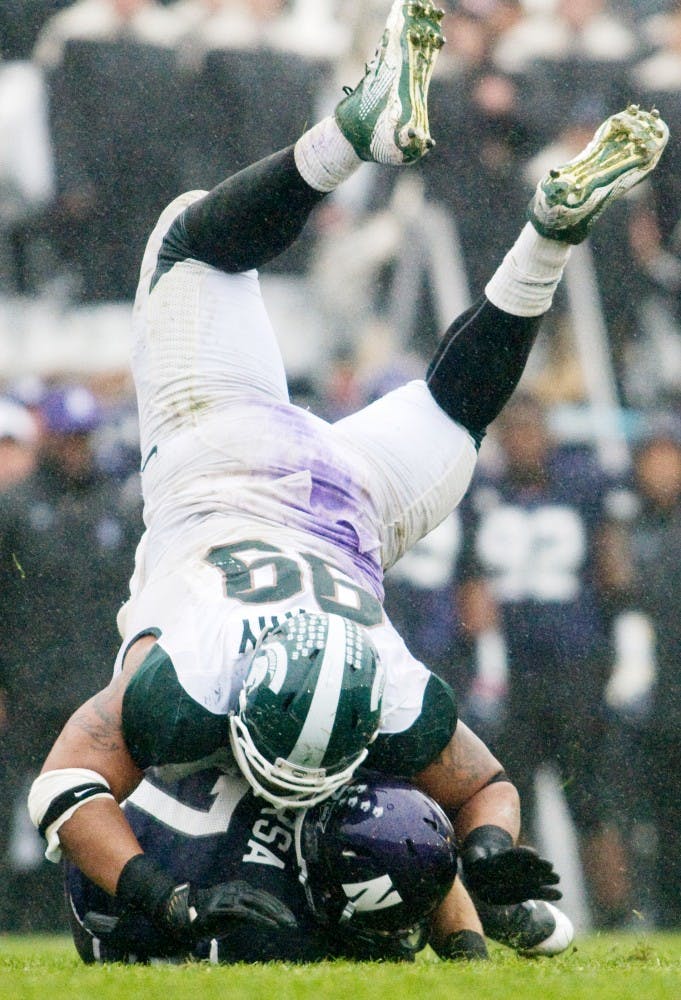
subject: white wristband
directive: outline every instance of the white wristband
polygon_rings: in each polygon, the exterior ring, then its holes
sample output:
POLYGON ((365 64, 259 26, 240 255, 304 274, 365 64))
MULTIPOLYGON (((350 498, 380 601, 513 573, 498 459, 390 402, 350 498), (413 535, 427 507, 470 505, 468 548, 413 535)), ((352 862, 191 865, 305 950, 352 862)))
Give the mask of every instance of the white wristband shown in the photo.
POLYGON ((37 829, 41 830, 47 841, 45 856, 48 860, 56 863, 62 858, 58 830, 81 806, 96 799, 105 797, 113 799, 108 781, 100 774, 92 770, 79 768, 67 768, 44 772, 32 784, 28 798, 28 809, 30 817, 37 829), (45 820, 56 807, 56 812, 46 828, 42 829, 45 820))

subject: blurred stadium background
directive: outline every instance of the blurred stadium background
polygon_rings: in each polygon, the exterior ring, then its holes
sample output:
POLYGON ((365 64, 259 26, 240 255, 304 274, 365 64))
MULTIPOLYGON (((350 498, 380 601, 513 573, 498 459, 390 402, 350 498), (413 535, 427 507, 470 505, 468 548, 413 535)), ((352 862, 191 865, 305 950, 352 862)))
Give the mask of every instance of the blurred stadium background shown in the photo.
MULTIPOLYGON (((681 485, 681 4, 672 0, 443 0, 447 40, 432 84, 431 126, 439 145, 423 163, 404 172, 365 166, 317 212, 300 241, 262 274, 265 297, 287 361, 293 399, 334 420, 406 377, 418 376, 450 319, 476 299, 523 224, 526 203, 540 174, 577 152, 603 118, 631 102, 660 107, 673 136, 653 179, 614 207, 586 244, 576 248, 522 385, 543 409, 564 477, 576 476, 575 454, 600 471, 593 504, 609 496, 603 519, 625 542, 592 610, 603 636, 599 659, 627 674, 619 689, 600 684, 595 708, 607 727, 605 755, 591 761, 609 808, 590 846, 608 885, 580 861, 579 841, 594 831, 575 830, 561 788, 575 777, 561 772, 560 746, 537 773, 540 809, 531 837, 553 852, 565 874, 566 908, 578 927, 681 924, 681 861, 664 867, 671 885, 661 886, 662 842, 679 844, 681 712, 672 636, 659 631, 680 613, 679 575, 655 553, 678 550, 681 485), (650 564, 657 565, 658 606, 645 608, 658 646, 657 681, 639 628, 617 643, 623 612, 640 612, 640 596, 652 588, 650 564), (651 440, 663 450, 647 480, 639 465, 651 440)), ((182 189, 207 188, 253 160, 292 142, 311 122, 332 111, 343 85, 355 84, 383 26, 387 0, 1 0, 0 22, 0 604, 5 640, 0 656, 4 736, 0 764, 0 930, 56 929, 63 925, 56 872, 47 871, 21 805, 25 789, 66 714, 107 678, 116 641, 114 613, 122 598, 140 525, 136 413, 128 367, 129 319, 144 240, 162 207, 182 189)), ((453 680, 469 719, 502 747, 507 678, 482 652, 488 629, 466 622, 457 569, 459 553, 474 547, 464 518, 447 524, 388 583, 388 607, 418 652, 453 680)), ((492 431, 481 452, 481 473, 502 477, 507 461, 502 440, 492 431)), ((563 686, 581 685, 580 664, 563 686)))

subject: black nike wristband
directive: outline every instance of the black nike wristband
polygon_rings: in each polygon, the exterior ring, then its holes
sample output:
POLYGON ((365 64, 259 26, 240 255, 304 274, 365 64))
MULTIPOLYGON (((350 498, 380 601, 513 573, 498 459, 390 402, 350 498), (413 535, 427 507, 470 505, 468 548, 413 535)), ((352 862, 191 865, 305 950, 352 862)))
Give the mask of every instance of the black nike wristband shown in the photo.
POLYGON ((176 880, 160 868, 143 853, 133 857, 125 864, 118 881, 116 889, 116 898, 125 904, 136 908, 154 918, 163 912, 166 903, 176 887, 176 880))
POLYGON ((498 826, 489 824, 478 827, 471 831, 465 839, 462 845, 462 861, 465 867, 470 865, 481 859, 490 857, 500 852, 511 849, 515 844, 510 833, 498 826))
POLYGON ((490 957, 484 937, 477 932, 472 930, 465 929, 450 934, 441 944, 436 945, 431 942, 431 947, 441 959, 456 961, 468 961, 485 960, 490 957))

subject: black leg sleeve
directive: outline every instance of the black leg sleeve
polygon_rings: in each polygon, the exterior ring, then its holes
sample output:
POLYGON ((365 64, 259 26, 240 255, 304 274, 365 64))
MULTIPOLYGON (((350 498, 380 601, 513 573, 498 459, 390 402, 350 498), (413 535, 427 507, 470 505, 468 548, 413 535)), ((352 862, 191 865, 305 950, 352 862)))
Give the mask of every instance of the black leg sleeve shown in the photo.
POLYGON ((293 145, 248 167, 230 177, 183 212, 183 237, 191 256, 227 272, 235 273, 262 266, 286 249, 300 234, 312 210, 325 195, 309 187, 299 174, 295 164, 293 145))
POLYGON ((502 311, 484 297, 454 321, 445 334, 427 371, 427 384, 436 402, 449 416, 467 429, 479 445, 489 423, 498 415, 518 384, 540 327, 542 317, 517 317, 502 311))

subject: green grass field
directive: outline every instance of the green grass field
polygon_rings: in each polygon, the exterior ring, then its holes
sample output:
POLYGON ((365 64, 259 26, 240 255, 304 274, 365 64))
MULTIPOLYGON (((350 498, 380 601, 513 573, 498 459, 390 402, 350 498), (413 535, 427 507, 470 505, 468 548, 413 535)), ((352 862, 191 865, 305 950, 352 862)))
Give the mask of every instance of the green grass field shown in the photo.
POLYGON ((115 965, 83 967, 67 938, 0 936, 0 1000, 91 1000, 172 1000, 177 998, 259 1000, 375 1000, 379 998, 445 1000, 598 1000, 681 1000, 681 935, 630 934, 626 935, 598 935, 578 940, 566 954, 553 959, 525 960, 503 948, 495 948, 490 963, 463 966, 441 963, 427 950, 414 965, 353 964, 341 962, 304 966, 272 965, 219 967, 196 963, 177 966, 129 967, 115 965))

